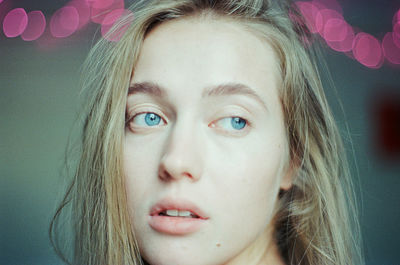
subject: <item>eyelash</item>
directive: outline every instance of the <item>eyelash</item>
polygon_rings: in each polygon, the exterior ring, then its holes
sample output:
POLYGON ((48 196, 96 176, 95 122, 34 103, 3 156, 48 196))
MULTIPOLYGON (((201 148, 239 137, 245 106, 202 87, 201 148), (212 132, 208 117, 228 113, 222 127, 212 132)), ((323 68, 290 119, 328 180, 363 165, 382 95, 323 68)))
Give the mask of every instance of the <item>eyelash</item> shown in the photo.
MULTIPOLYGON (((160 122, 163 122, 165 125, 167 122, 163 117, 163 116, 153 111, 144 111, 136 113, 135 113, 126 119, 125 125, 131 127, 131 123, 138 117, 141 115, 146 114, 153 114, 158 115, 156 116, 160 118, 160 122)), ((156 126, 137 126, 140 127, 159 127, 157 123, 156 126)), ((146 119, 146 116, 143 118, 146 119)))
MULTIPOLYGON (((226 116, 218 119, 212 122, 207 127, 219 129, 225 133, 239 135, 237 134, 242 134, 248 130, 251 125, 249 121, 246 119, 240 116, 234 115, 230 116, 226 116), (227 129, 221 128, 221 126, 218 127, 215 125, 227 119, 231 119, 230 122, 231 120, 232 129, 227 129), (238 129, 233 128, 232 119, 236 119, 236 122, 238 122, 238 118, 243 124, 244 121, 244 125, 242 128, 238 129)), ((152 127, 156 128, 167 124, 167 120, 163 118, 163 116, 151 111, 143 111, 134 114, 129 118, 126 119, 125 126, 129 126, 132 131, 134 132, 135 130, 131 124, 135 119, 141 115, 146 114, 155 114, 160 120, 158 121, 164 123, 163 125, 159 125, 159 123, 155 124, 154 126, 148 125, 149 126, 144 125, 144 126, 140 125, 136 127, 146 128, 150 128, 152 127)), ((144 115, 144 119, 146 119, 146 115, 145 117, 144 115)), ((147 124, 146 120, 144 122, 147 124)))
POLYGON ((223 123, 230 122, 230 129, 226 129, 222 127, 224 126, 219 126, 218 130, 219 129, 222 131, 228 131, 229 133, 238 134, 242 134, 247 130, 250 125, 250 122, 246 119, 242 117, 238 116, 228 116, 221 118, 211 123, 210 123, 209 127, 214 128, 216 128, 216 125, 219 123, 223 123), (234 122, 238 123, 237 122, 239 121, 245 124, 240 128, 239 129, 235 128, 234 127, 234 122), (226 122, 223 121, 226 120, 226 122), (233 120, 235 119, 236 121, 233 120))

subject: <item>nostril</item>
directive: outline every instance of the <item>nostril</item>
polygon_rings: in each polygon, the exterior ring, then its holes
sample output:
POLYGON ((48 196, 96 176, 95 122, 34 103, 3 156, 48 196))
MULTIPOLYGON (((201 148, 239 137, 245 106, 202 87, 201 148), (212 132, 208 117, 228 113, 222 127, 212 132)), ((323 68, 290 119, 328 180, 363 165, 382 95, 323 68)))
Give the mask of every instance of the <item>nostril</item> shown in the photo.
POLYGON ((178 139, 175 143, 171 143, 169 149, 165 151, 160 160, 159 169, 159 178, 165 181, 170 181, 190 178, 193 181, 199 179, 202 170, 200 158, 199 154, 200 150, 195 146, 191 144, 185 143, 187 141, 182 141, 178 139))
POLYGON ((159 177, 164 180, 168 180, 172 179, 172 177, 170 173, 164 169, 162 168, 160 168, 159 173, 159 177))

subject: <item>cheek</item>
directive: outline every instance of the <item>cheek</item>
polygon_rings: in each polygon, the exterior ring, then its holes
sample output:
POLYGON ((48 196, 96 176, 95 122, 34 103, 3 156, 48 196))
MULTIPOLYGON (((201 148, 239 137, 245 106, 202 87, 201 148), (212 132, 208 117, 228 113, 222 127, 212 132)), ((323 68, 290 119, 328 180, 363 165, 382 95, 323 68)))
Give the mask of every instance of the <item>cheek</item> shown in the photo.
POLYGON ((154 197, 154 191, 157 187, 158 165, 159 161, 158 159, 160 151, 159 144, 156 142, 148 139, 146 140, 139 137, 132 137, 128 135, 125 137, 123 161, 124 168, 125 184, 127 196, 127 204, 132 221, 133 229, 136 233, 136 235, 140 248, 144 247, 142 242, 146 242, 146 236, 149 232, 150 228, 146 225, 149 206, 151 203, 150 198, 154 197))
POLYGON ((255 156, 252 158, 244 157, 231 166, 232 169, 229 184, 225 182, 226 190, 230 193, 232 197, 240 198, 242 202, 248 202, 248 204, 258 202, 257 205, 264 203, 271 199, 279 188, 279 184, 280 176, 279 177, 280 160, 273 156, 264 155, 262 156, 255 156))
POLYGON ((130 138, 129 136, 125 138, 124 153, 124 172, 126 184, 126 189, 129 207, 135 211, 139 210, 144 206, 142 202, 143 198, 148 198, 155 186, 157 182, 159 157, 160 151, 159 145, 154 142, 142 141, 137 138, 130 138))
POLYGON ((243 227, 249 227, 248 236, 254 236, 264 229, 271 219, 279 190, 281 176, 282 160, 284 156, 284 150, 281 137, 270 137, 268 141, 264 138, 255 138, 254 141, 249 141, 242 145, 238 145, 232 146, 229 150, 229 156, 214 157, 214 161, 220 160, 220 163, 214 163, 212 168, 215 170, 209 174, 214 176, 215 185, 220 192, 220 198, 225 198, 218 203, 218 208, 223 210, 219 214, 224 215, 223 220, 226 226, 231 226, 225 231, 235 231, 239 234, 243 227), (253 223, 251 227, 247 226, 249 222, 253 223))
POLYGON ((259 133, 247 138, 242 141, 230 142, 223 144, 214 146, 207 159, 212 168, 215 173, 209 173, 218 181, 225 186, 228 190, 233 189, 241 188, 242 192, 255 190, 259 191, 263 194, 270 189, 271 186, 280 186, 276 184, 280 181, 285 153, 285 140, 283 134, 279 133, 267 135, 259 133))

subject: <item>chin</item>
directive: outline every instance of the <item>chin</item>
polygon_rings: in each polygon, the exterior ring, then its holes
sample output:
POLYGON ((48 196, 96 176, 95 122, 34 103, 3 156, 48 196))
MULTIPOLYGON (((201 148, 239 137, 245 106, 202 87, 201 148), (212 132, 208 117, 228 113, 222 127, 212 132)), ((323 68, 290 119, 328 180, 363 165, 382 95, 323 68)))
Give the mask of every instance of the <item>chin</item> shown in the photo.
POLYGON ((196 258, 191 255, 187 253, 181 253, 179 254, 163 256, 163 257, 153 255, 148 258, 145 259, 145 265, 215 265, 224 264, 224 262, 222 261, 217 261, 215 255, 211 260, 207 260, 207 258, 211 258, 211 254, 209 257, 207 253, 203 253, 203 257, 202 259, 196 258))

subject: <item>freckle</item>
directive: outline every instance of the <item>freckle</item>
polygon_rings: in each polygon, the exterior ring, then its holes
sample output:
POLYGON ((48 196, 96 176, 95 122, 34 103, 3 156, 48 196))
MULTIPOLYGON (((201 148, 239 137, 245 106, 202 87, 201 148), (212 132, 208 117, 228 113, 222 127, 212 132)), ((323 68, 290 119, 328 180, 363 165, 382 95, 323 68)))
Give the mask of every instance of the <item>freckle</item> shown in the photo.
POLYGON ((219 247, 222 245, 219 243, 217 243, 216 246, 219 247))

